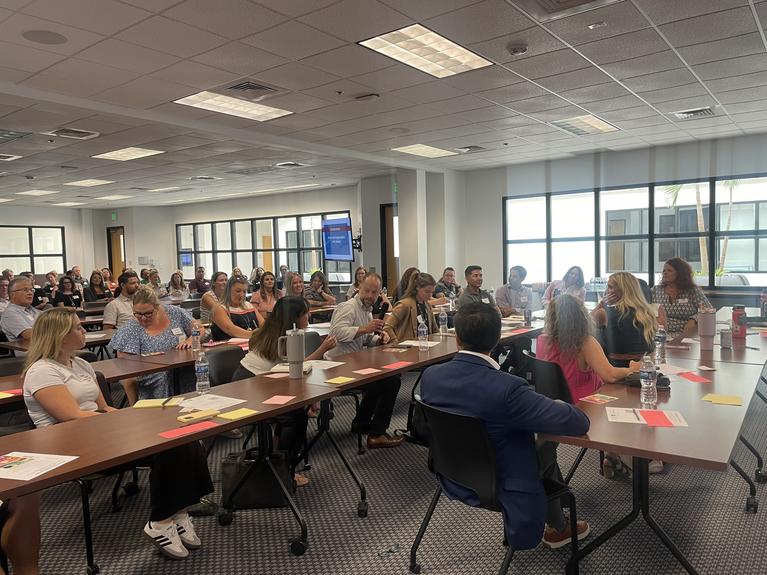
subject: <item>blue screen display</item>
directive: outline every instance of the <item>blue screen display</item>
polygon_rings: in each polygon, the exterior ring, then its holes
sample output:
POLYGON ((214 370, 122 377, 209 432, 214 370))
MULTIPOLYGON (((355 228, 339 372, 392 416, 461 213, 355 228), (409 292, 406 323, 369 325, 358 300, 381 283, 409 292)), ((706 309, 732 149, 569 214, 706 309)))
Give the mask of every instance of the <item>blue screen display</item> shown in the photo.
POLYGON ((351 222, 349 218, 340 218, 338 219, 330 219, 322 221, 323 250, 325 259, 333 261, 354 261, 351 228, 351 222))

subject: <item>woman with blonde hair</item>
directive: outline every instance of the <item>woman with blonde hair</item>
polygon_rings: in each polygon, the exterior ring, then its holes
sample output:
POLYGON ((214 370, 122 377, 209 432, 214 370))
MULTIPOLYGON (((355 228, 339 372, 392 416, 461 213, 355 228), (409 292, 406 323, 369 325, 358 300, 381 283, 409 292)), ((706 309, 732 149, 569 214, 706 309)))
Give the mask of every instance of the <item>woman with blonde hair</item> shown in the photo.
POLYGON ((647 301, 635 276, 627 272, 618 272, 609 277, 605 296, 591 314, 597 326, 604 329, 603 338, 607 355, 610 363, 618 367, 627 367, 631 360, 641 360, 642 356, 652 350, 657 323, 654 311, 647 301))
POLYGON ((305 292, 305 286, 302 278, 300 274, 288 270, 284 277, 284 286, 283 294, 284 296, 305 297, 304 290, 305 292))
POLYGON ((180 270, 176 270, 171 276, 168 286, 169 295, 171 299, 180 300, 187 300, 190 296, 190 292, 183 278, 183 274, 180 270))
POLYGON ((219 305, 215 307, 211 316, 211 340, 216 341, 221 341, 233 338, 249 338, 252 332, 264 324, 264 319, 258 311, 246 298, 248 283, 247 278, 240 276, 232 276, 228 281, 219 305))
MULTIPOLYGON (((55 308, 40 315, 35 322, 30 348, 27 356, 23 387, 24 400, 31 419, 38 428, 78 419, 97 416, 115 410, 108 406, 100 390, 95 373, 89 363, 74 354, 85 345, 85 331, 72 308, 55 308)), ((144 534, 166 555, 176 560, 189 556, 188 549, 198 549, 202 544, 185 509, 213 490, 204 450, 199 442, 192 442, 160 453, 148 459, 152 469, 149 479, 151 510, 149 520, 144 527, 144 534)))
POLYGON ((417 330, 420 323, 424 323, 427 327, 429 334, 437 333, 438 329, 430 302, 436 286, 436 282, 430 274, 418 272, 412 274, 403 295, 386 320, 384 330, 392 341, 401 341, 417 339, 417 330))

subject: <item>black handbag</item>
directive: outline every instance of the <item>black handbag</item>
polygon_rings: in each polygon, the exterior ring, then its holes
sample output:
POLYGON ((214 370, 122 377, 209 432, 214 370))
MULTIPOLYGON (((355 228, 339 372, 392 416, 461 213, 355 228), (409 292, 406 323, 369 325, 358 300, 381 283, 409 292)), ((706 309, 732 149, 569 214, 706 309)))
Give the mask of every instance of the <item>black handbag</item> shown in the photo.
MULTIPOLYGON (((275 476, 264 458, 259 457, 258 448, 229 454, 222 459, 221 475, 222 479, 222 505, 226 503, 229 496, 248 469, 254 467, 247 480, 236 493, 232 502, 232 507, 240 509, 255 509, 285 507, 287 503, 275 476)), ((270 454, 269 459, 276 471, 280 481, 289 491, 293 491, 293 481, 290 473, 290 469, 285 452, 275 451, 270 454)))

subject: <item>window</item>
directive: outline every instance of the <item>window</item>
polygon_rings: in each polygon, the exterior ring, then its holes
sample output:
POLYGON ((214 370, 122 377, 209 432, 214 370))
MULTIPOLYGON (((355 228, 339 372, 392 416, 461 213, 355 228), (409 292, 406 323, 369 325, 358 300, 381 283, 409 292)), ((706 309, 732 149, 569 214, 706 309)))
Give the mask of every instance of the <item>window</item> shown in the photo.
POLYGON ((649 228, 649 187, 605 190, 599 193, 600 211, 600 232, 602 237, 607 238, 601 243, 600 255, 601 259, 600 264, 601 275, 607 275, 620 271, 627 271, 646 281, 649 281, 649 254, 647 237, 649 228))
POLYGON ((521 265, 527 270, 526 283, 545 282, 547 279, 547 263, 546 232, 547 210, 545 197, 526 197, 507 200, 505 207, 505 215, 506 219, 505 230, 507 242, 506 249, 506 263, 502 278, 505 282, 510 266, 521 265))
POLYGON ((0 226, 0 270, 8 268, 12 270, 17 274, 23 271, 30 271, 38 275, 43 275, 52 270, 62 273, 66 271, 66 261, 64 253, 64 227, 56 227, 0 226))
POLYGON ((351 283, 352 262, 325 262, 322 249, 322 220, 351 216, 349 212, 331 214, 313 214, 273 218, 265 218, 177 225, 178 260, 185 277, 193 277, 194 269, 192 263, 205 266, 209 275, 215 271, 223 271, 230 275, 234 266, 239 267, 247 277, 255 266, 277 273, 281 265, 287 265, 290 270, 300 272, 307 282, 314 271, 320 269, 325 271, 331 283, 351 283))

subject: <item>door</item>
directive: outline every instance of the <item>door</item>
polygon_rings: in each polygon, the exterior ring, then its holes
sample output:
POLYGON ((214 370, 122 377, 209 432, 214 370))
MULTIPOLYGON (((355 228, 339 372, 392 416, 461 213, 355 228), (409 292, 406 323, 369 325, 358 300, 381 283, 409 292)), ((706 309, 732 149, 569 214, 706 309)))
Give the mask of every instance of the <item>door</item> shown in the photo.
POLYGON ((381 274, 386 288, 391 296, 395 295, 399 278, 399 240, 398 225, 397 204, 384 204, 380 206, 381 234, 381 257, 382 267, 381 274))
POLYGON ((107 244, 109 268, 115 281, 126 267, 125 258, 124 228, 121 226, 119 227, 111 227, 107 228, 107 244))

